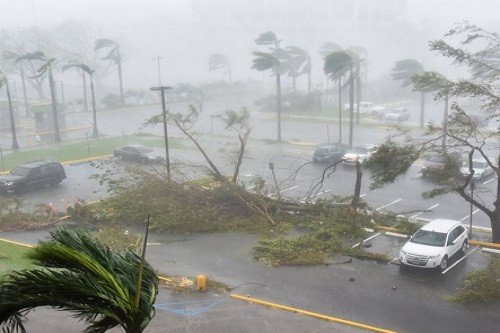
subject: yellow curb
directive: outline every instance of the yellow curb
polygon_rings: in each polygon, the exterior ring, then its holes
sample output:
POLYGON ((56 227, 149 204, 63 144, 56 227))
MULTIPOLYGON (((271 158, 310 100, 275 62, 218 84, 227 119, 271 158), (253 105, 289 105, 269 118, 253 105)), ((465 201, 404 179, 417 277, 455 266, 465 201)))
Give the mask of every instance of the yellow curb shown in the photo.
POLYGON ((493 248, 500 249, 500 243, 496 243, 486 242, 474 240, 469 240, 469 244, 472 245, 477 245, 489 248, 493 248))
POLYGON ((249 296, 243 296, 236 294, 230 294, 230 297, 250 303, 267 306, 267 307, 304 315, 311 317, 328 321, 335 322, 358 328, 375 332, 390 333, 396 333, 393 331, 384 329, 355 322, 342 319, 308 311, 290 307, 257 299, 253 298, 249 296))
POLYGON ((319 144, 312 142, 306 142, 294 141, 290 141, 290 143, 295 145, 310 146, 314 146, 319 144))
POLYGON ((33 248, 35 246, 33 245, 27 244, 13 241, 6 239, 0 238, 0 241, 16 245, 27 247, 33 248))
POLYGON ((61 162, 61 164, 65 165, 70 164, 78 163, 82 162, 86 162, 101 159, 108 158, 114 155, 110 154, 107 154, 109 155, 103 155, 99 156, 91 157, 75 160, 73 160, 61 162))
POLYGON ((401 232, 397 229, 392 227, 380 226, 376 226, 374 227, 378 230, 382 230, 392 232, 401 232))

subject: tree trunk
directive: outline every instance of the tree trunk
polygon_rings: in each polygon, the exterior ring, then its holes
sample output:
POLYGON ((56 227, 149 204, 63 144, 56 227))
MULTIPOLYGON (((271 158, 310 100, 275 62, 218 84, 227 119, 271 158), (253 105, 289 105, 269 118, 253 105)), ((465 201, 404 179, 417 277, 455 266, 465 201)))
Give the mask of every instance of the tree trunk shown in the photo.
POLYGON ((281 84, 280 75, 278 72, 276 75, 276 84, 277 104, 277 141, 281 142, 281 84))
POLYGON ((446 150, 447 138, 447 134, 448 114, 448 94, 446 94, 444 102, 444 112, 442 124, 443 131, 442 138, 442 151, 445 152, 446 150))
POLYGON ((338 100, 339 118, 339 143, 342 143, 342 102, 341 89, 342 87, 341 76, 339 76, 338 81, 338 100))
POLYGON ((351 204, 352 210, 356 211, 359 205, 361 188, 362 179, 362 175, 361 164, 357 158, 356 163, 356 176, 355 187, 353 196, 351 204))
POLYGON ((50 89, 52 104, 52 113, 54 132, 54 138, 55 142, 60 142, 61 140, 61 135, 59 127, 59 117, 57 107, 57 103, 56 96, 54 78, 53 80, 52 66, 50 66, 48 70, 49 78, 50 89))
POLYGON ((312 94, 311 93, 311 70, 308 70, 307 74, 308 84, 308 95, 312 94))
MULTIPOLYGON (((490 217, 491 226, 492 230, 492 241, 495 243, 500 243, 500 178, 498 174, 497 175, 497 184, 496 199, 494 203, 494 208, 493 213, 490 217)), ((500 166, 500 154, 497 160, 497 166, 500 166)))
POLYGON ((349 85, 349 99, 350 103, 349 124, 349 148, 353 148, 353 134, 354 114, 354 93, 353 76, 353 72, 352 65, 350 66, 349 75, 350 75, 349 80, 350 80, 349 85))
POLYGON ((98 136, 97 117, 96 109, 95 92, 93 80, 92 75, 90 75, 90 80, 91 100, 92 104, 93 124, 93 132, 92 136, 93 138, 97 138, 98 136))
POLYGON ((17 139, 15 123, 14 119, 14 115, 10 90, 8 79, 5 80, 5 81, 7 96, 9 108, 10 123, 12 138, 12 149, 16 150, 19 149, 19 145, 17 139))
POLYGON ((81 71, 82 79, 83 93, 84 111, 89 111, 88 104, 87 90, 86 81, 86 73, 83 71, 81 71))
MULTIPOLYGON (((123 107, 125 106, 124 95, 123 87, 122 70, 122 63, 120 57, 117 62, 118 72, 119 79, 120 97, 120 101, 123 107)), ((118 58, 120 55, 118 50, 118 52, 118 58)))
POLYGON ((359 71, 358 69, 358 74, 356 78, 356 124, 359 124, 359 120, 360 114, 359 115, 360 110, 361 92, 361 80, 359 71))
POLYGON ((420 129, 423 129, 424 127, 424 118, 425 100, 425 93, 421 92, 420 101, 420 129))
POLYGON ((20 73, 22 85, 24 102, 26 116, 30 115, 29 114, 29 108, 27 98, 26 80, 25 76, 24 67, 22 63, 23 62, 19 62, 20 66, 20 73))

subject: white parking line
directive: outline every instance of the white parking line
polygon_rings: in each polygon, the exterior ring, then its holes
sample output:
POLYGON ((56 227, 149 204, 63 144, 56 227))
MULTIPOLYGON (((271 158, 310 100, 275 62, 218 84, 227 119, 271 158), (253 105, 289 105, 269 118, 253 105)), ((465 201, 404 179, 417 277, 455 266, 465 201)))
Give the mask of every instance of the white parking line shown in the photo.
POLYGON ((448 268, 441 272, 441 274, 444 274, 454 267, 459 263, 465 259, 467 257, 473 253, 477 250, 477 247, 474 248, 463 256, 463 257, 458 260, 452 265, 448 267, 448 268))
POLYGON ((483 185, 487 184, 493 181, 494 181, 498 180, 494 177, 493 178, 484 182, 483 181, 483 185))
MULTIPOLYGON (((436 207, 440 205, 439 203, 436 204, 426 209, 426 211, 430 211, 431 210, 436 207)), ((410 219, 414 218, 424 213, 425 211, 422 211, 410 217, 410 219)))
POLYGON ((379 232, 366 239, 352 246, 352 248, 358 247, 359 245, 368 241, 380 235, 381 233, 379 232))
POLYGON ((366 194, 362 194, 361 193, 360 198, 366 196, 368 194, 364 193, 366 194))
POLYGON ((398 199, 386 205, 380 207, 375 210, 378 211, 385 208, 398 202, 402 200, 401 198, 398 199))
POLYGON ((296 185, 291 187, 290 187, 286 189, 284 189, 280 191, 281 193, 294 189, 298 187, 298 185, 296 185))
MULTIPOLYGON (((466 216, 459 221, 463 221, 469 218, 470 218, 470 214, 466 216)), ((479 212, 479 209, 475 209, 477 210, 473 211, 472 215, 477 214, 475 213, 479 212)))
POLYGON ((385 235, 398 237, 403 238, 408 238, 408 235, 404 234, 398 233, 387 231, 386 230, 385 235))

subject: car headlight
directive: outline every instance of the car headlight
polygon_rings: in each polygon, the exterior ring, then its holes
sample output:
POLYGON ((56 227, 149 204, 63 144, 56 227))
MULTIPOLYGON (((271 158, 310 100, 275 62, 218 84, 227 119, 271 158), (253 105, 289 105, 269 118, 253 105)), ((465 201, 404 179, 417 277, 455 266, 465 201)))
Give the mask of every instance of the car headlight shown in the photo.
POLYGON ((5 182, 4 182, 6 186, 10 186, 14 185, 14 182, 12 181, 7 181, 5 182))
POLYGON ((429 259, 435 259, 439 257, 440 255, 439 254, 437 255, 428 256, 429 259))

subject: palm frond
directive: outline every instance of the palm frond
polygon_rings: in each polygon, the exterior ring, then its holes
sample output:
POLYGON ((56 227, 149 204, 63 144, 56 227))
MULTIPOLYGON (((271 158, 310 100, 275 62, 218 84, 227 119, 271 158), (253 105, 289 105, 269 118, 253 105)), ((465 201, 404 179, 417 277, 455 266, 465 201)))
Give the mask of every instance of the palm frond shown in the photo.
POLYGON ((279 65, 279 60, 274 56, 272 54, 258 51, 254 51, 253 54, 256 57, 252 60, 253 64, 251 68, 260 71, 264 71, 272 68, 279 65))
POLYGON ((273 32, 269 31, 260 34, 258 38, 254 40, 257 45, 277 45, 275 44, 279 41, 278 40, 276 36, 273 32))
POLYGON ((85 72, 90 75, 96 70, 91 69, 88 65, 80 63, 73 63, 71 62, 67 64, 62 66, 61 71, 62 69, 62 72, 66 71, 68 69, 72 68, 76 68, 81 70, 85 72))
POLYGON ((97 51, 103 48, 109 48, 107 47, 115 48, 120 45, 111 39, 101 38, 103 39, 97 39, 95 42, 94 51, 97 51))

